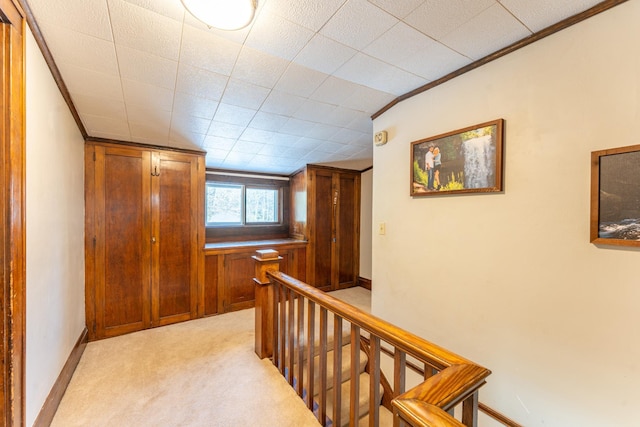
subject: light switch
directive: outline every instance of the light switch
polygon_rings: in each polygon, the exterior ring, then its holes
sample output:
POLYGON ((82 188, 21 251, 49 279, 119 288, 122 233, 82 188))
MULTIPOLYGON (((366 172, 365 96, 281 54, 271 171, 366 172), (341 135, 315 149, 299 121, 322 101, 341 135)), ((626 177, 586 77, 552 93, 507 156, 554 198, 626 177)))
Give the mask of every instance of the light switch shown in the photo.
POLYGON ((381 235, 385 235, 386 233, 386 223, 382 222, 383 223, 379 223, 379 234, 381 235))

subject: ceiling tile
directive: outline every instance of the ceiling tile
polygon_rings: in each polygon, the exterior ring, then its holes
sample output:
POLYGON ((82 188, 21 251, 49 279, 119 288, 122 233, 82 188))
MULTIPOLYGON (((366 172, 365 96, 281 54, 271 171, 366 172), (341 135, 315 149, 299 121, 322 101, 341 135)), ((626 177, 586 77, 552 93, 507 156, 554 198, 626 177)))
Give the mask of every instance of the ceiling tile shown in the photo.
POLYGON ((326 23, 345 2, 347 0, 304 0, 300 1, 280 0, 269 0, 266 4, 264 10, 267 13, 274 14, 316 32, 326 23))
POLYGON ((173 111, 179 114, 189 115, 207 119, 212 119, 218 106, 218 102, 209 99, 178 92, 174 95, 173 111))
POLYGON ((182 3, 176 0, 166 0, 162 1, 154 0, 124 0, 130 3, 139 6, 177 21, 182 22, 184 18, 186 11, 182 3))
POLYGON ((183 132, 172 130, 171 129, 169 137, 172 145, 177 147, 196 149, 201 147, 203 143, 204 139, 206 135, 193 132, 183 132))
POLYGON ((429 80, 435 80, 472 62, 472 60, 461 54, 438 42, 430 41, 424 44, 423 49, 418 52, 414 55, 396 63, 399 68, 417 75, 429 80))
POLYGON ((250 163, 255 155, 254 153, 243 153, 232 151, 230 151, 224 161, 223 166, 232 169, 236 169, 245 170, 247 163, 250 163))
POLYGON ((270 90, 266 88, 242 81, 230 78, 222 98, 222 102, 232 105, 258 110, 262 104, 269 94, 270 90))
POLYGON ((211 120, 206 119, 193 116, 174 114, 171 120, 171 131, 185 134, 189 132, 194 132, 200 134, 207 134, 207 132, 211 123, 211 120))
POLYGON ((28 3, 39 24, 47 22, 50 23, 64 23, 65 28, 113 42, 113 37, 110 24, 109 14, 105 0, 69 0, 63 1, 41 0, 29 0, 28 3))
POLYGON ((207 146, 207 152, 206 157, 207 161, 210 159, 215 159, 224 160, 229 153, 229 150, 218 149, 214 148, 208 148, 207 146))
POLYGON ((305 120, 290 118, 287 122, 281 129, 280 131, 287 134, 299 136, 305 136, 309 129, 313 127, 315 123, 305 120))
POLYGON ((258 153, 265 144, 260 143, 256 142, 239 140, 233 147, 233 152, 254 154, 258 153))
POLYGON ((101 98, 90 96, 72 93, 71 96, 74 104, 77 110, 81 111, 85 114, 108 117, 125 120, 127 119, 127 113, 124 102, 123 100, 116 100, 101 98))
POLYGON ((228 76, 230 75, 242 47, 242 45, 228 40, 218 36, 210 32, 200 30, 189 26, 185 26, 182 36, 182 46, 180 54, 180 61, 192 66, 228 76))
POLYGON ((292 117, 305 120, 312 122, 321 122, 326 120, 332 114, 336 107, 337 106, 310 100, 306 100, 300 107, 293 115, 292 117))
POLYGON ((283 133, 277 133, 274 137, 266 142, 271 145, 274 145, 282 147, 295 145, 301 137, 296 135, 292 135, 283 133))
POLYGON ((361 116, 356 118, 346 126, 348 127, 346 128, 358 131, 372 134, 373 130, 373 123, 371 117, 368 115, 363 113, 361 116))
POLYGON ((327 140, 340 131, 342 128, 335 126, 325 124, 321 123, 317 123, 307 132, 305 136, 310 138, 327 140))
POLYGON ((283 125, 288 121, 289 117, 276 114, 269 113, 262 111, 258 111, 254 118, 252 120, 249 126, 256 129, 276 132, 280 130, 283 125))
POLYGON ((131 80, 123 79, 122 82, 125 101, 127 105, 131 104, 141 106, 147 106, 151 105, 160 110, 167 111, 171 111, 173 102, 173 92, 172 90, 153 85, 131 80))
POLYGON ((169 59, 178 61, 182 28, 181 23, 144 8, 134 5, 123 0, 108 0, 115 42, 117 44, 141 50, 169 59))
POLYGON ((130 135, 128 122, 125 120, 106 117, 80 114, 82 121, 87 131, 91 133, 96 132, 100 132, 111 133, 119 135, 130 135))
POLYGON ((320 31, 320 33, 334 40, 358 50, 362 49, 368 45, 374 40, 400 21, 398 19, 387 13, 365 0, 349 0, 331 19, 320 31))
POLYGON ((374 113, 397 97, 393 94, 370 88, 362 85, 358 85, 352 95, 342 103, 343 106, 351 109, 364 112, 370 115, 374 113))
POLYGON ((243 133, 240 138, 245 141, 257 142, 264 144, 270 143, 277 134, 270 131, 257 129, 249 127, 243 133))
POLYGON ((247 46, 287 60, 293 59, 302 49, 312 37, 314 33, 308 29, 275 15, 264 13, 258 17, 253 26, 246 41, 247 46))
POLYGON ((445 1, 437 0, 426 0, 425 2, 405 18, 404 21, 418 30, 431 37, 437 40, 448 34, 483 11, 495 4, 495 0, 449 0, 445 1))
POLYGON ((237 140, 236 139, 219 137, 215 136, 207 135, 204 140, 203 145, 204 147, 208 147, 222 151, 229 151, 235 144, 237 140))
POLYGON ((197 68, 181 63, 178 69, 178 76, 176 90, 194 96, 203 97, 212 100, 219 101, 223 93, 229 78, 220 74, 197 68))
POLYGON ((136 123, 130 122, 130 130, 132 138, 137 138, 156 143, 159 141, 167 141, 169 134, 169 126, 160 126, 156 124, 148 123, 136 123))
POLYGON ((154 109, 149 106, 141 106, 128 104, 127 107, 127 118, 132 123, 147 123, 154 126, 165 127, 168 131, 171 121, 171 111, 163 111, 158 109, 154 109))
POLYGON ((118 61, 122 78, 141 82, 173 90, 176 84, 178 62, 124 46, 117 46, 118 61))
POLYGON ((282 76, 274 88, 275 89, 286 93, 303 97, 308 97, 327 79, 328 75, 292 62, 282 76))
MULTIPOLYGON (((185 9, 184 20, 185 26, 187 26, 211 33, 225 39, 239 44, 243 44, 247 37, 252 27, 253 23, 243 29, 232 31, 222 30, 209 27, 201 21, 197 19, 187 11, 185 9)), ((258 10, 261 8, 262 0, 258 4, 258 10)))
POLYGON ((395 0, 367 0, 371 3, 377 6, 386 11, 390 14, 400 19, 402 19, 414 10, 424 2, 424 0, 405 0, 401 1, 395 0))
POLYGON ((320 123, 328 124, 340 127, 346 127, 350 123, 356 118, 359 117, 361 112, 340 106, 339 106, 327 117, 325 121, 320 123))
POLYGON ((603 0, 576 0, 568 1, 546 0, 539 0, 533 3, 527 0, 501 0, 501 4, 506 8, 532 31, 537 32, 566 18, 570 17, 594 6, 603 0))
POLYGON ((359 53, 335 73, 336 76, 385 92, 391 93, 398 96, 408 92, 413 89, 427 83, 426 79, 417 76, 362 53, 359 53))
POLYGON ((213 119, 217 122, 227 123, 246 127, 250 123, 256 112, 256 110, 231 105, 223 103, 220 103, 213 119))
POLYGON ((56 64, 61 72, 69 92, 74 94, 114 100, 123 101, 123 95, 121 83, 119 77, 92 70, 81 68, 61 61, 56 64))
POLYGON ((244 46, 242 49, 232 73, 233 78, 251 83, 268 88, 272 88, 277 82, 288 66, 288 62, 275 56, 244 46))
POLYGON ((310 98, 313 100, 335 105, 340 105, 351 96, 355 93, 359 86, 356 84, 330 75, 313 93, 310 98))
POLYGON ((357 50, 317 33, 292 61, 324 73, 331 74, 334 72, 356 54, 357 50))
POLYGON ((530 31, 500 5, 496 4, 475 17, 442 39, 442 43, 468 57, 476 60, 496 51, 505 46, 531 35, 530 31))
POLYGON ((402 22, 399 22, 365 48, 363 52, 369 55, 389 64, 395 64, 413 56, 425 46, 425 44, 433 43, 433 39, 430 38, 417 30, 402 22))
POLYGON ((243 126, 227 123, 220 122, 214 120, 211 124, 209 130, 207 134, 208 135, 226 138, 236 139, 240 137, 246 128, 243 126))
POLYGON ((363 133, 356 130, 348 129, 344 128, 334 135, 329 139, 333 142, 344 144, 348 144, 357 139, 361 137, 363 133))
POLYGON ((304 103, 305 99, 301 97, 274 90, 273 90, 265 101, 261 109, 264 112, 277 114, 285 116, 290 116, 304 103))
POLYGON ((280 156, 286 149, 279 145, 264 144, 258 153, 259 155, 266 156, 280 156))
POLYGON ((87 69, 118 76, 118 63, 113 42, 100 38, 49 23, 45 21, 41 28, 46 37, 47 42, 51 52, 57 62, 63 62, 87 69))

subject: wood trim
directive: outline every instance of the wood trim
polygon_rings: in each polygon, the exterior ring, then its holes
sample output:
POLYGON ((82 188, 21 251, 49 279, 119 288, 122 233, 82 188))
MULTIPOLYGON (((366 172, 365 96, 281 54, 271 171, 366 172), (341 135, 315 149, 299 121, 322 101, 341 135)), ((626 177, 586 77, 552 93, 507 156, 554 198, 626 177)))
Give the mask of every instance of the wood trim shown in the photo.
POLYGON ((77 126, 83 137, 86 139, 88 135, 86 130, 81 120, 78 112, 74 105, 69 91, 64 81, 39 27, 29 6, 25 0, 18 0, 22 6, 26 14, 26 20, 40 50, 48 66, 56 84, 72 115, 77 126))
POLYGON ((191 149, 172 147, 163 146, 119 140, 94 137, 85 137, 85 142, 102 145, 126 146, 151 150, 168 151, 190 154, 205 155, 206 151, 195 149, 191 149))
POLYGON ((21 426, 25 424, 25 335, 26 316, 25 301, 26 274, 25 267, 26 245, 25 202, 25 40, 25 23, 24 12, 16 0, 0 0, 0 52, 2 52, 2 70, 0 74, 0 108, 2 112, 2 119, 0 123, 0 160, 3 166, 0 190, 0 232, 3 238, 3 243, 0 250, 2 289, 0 293, 0 307, 2 323, 0 335, 0 363, 2 367, 0 374, 3 386, 0 392, 0 426, 21 426))
POLYGON ((612 8, 629 0, 606 0, 583 12, 563 20, 495 52, 429 83, 400 96, 389 103, 370 117, 374 120, 393 107, 401 102, 449 81, 459 76, 475 69, 540 40, 612 8))
POLYGON ((372 289, 372 283, 371 279, 364 278, 360 276, 358 276, 357 283, 358 286, 362 287, 371 291, 372 289))
POLYGON ((34 423, 33 427, 48 427, 51 423, 69 384, 88 342, 88 330, 85 328, 81 333, 67 360, 43 405, 43 406, 34 423))

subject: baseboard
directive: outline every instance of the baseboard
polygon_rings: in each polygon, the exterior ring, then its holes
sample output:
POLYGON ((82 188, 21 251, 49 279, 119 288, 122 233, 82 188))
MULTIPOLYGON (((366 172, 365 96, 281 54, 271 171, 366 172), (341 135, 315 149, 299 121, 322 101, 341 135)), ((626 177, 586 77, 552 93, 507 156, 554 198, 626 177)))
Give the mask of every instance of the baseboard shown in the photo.
POLYGON ((364 278, 362 277, 358 277, 358 286, 360 286, 369 290, 372 290, 372 283, 371 279, 364 278))
POLYGON ((88 342, 88 331, 85 327, 71 352, 64 366, 52 388, 40 412, 32 427, 48 427, 51 423, 74 372, 78 364, 88 342))

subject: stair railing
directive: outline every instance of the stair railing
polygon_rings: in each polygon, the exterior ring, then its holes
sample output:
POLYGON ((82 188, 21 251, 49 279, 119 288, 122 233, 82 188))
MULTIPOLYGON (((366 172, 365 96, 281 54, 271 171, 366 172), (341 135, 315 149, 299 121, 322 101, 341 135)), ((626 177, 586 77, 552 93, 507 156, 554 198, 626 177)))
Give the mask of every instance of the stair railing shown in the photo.
POLYGON ((382 400, 380 383, 386 384, 384 391, 392 406, 394 426, 405 425, 431 427, 459 426, 478 427, 478 391, 491 371, 456 354, 342 301, 279 271, 280 256, 276 250, 256 251, 256 277, 255 352, 261 358, 269 357, 323 426, 340 424, 346 414, 341 414, 342 399, 349 399, 349 426, 358 426, 360 385, 358 376, 359 352, 362 345, 367 345, 369 381, 369 426, 376 427, 380 424, 379 404, 382 400), (347 339, 351 345, 350 390, 349 396, 341 396, 343 345, 347 339), (416 363, 424 366, 424 381, 411 389, 406 389, 407 367, 416 363), (381 368, 381 351, 393 355, 393 383, 390 387, 381 368), (333 349, 333 385, 328 385, 328 352, 333 349), (326 414, 329 388, 333 405, 332 414, 326 414), (454 408, 461 406, 461 421, 453 417, 454 408), (316 356, 320 360, 317 366, 313 363, 316 356))

